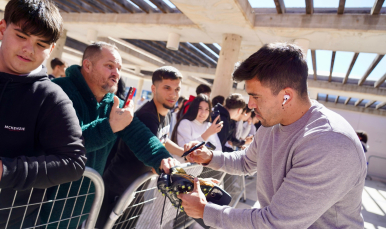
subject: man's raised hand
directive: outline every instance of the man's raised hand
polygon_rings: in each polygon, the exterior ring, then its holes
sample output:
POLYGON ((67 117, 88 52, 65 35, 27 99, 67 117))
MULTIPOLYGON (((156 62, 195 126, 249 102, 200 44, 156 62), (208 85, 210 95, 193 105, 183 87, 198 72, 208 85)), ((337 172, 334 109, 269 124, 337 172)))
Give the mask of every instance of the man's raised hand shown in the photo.
POLYGON ((132 119, 133 119, 134 107, 133 102, 130 102, 130 103, 129 107, 125 108, 119 108, 119 100, 117 96, 114 96, 114 103, 111 110, 109 118, 109 122, 113 133, 115 133, 122 130, 131 123, 132 119))

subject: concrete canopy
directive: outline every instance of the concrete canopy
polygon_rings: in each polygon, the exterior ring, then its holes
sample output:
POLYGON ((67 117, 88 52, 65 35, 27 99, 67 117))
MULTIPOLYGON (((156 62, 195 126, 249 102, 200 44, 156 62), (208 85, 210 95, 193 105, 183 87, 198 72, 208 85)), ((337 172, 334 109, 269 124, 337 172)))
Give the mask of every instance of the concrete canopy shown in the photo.
MULTIPOLYGON (((180 69, 183 74, 210 80, 214 78, 215 70, 210 64, 206 67, 201 65, 195 66, 185 60, 178 63, 160 58, 160 55, 166 56, 170 54, 165 51, 152 49, 145 50, 128 43, 126 39, 148 41, 167 41, 169 33, 175 33, 180 35, 180 42, 200 48, 197 44, 202 43, 208 45, 221 42, 224 34, 236 34, 242 37, 238 60, 243 60, 256 51, 264 44, 272 42, 293 42, 297 39, 304 39, 309 41, 309 49, 318 50, 347 51, 358 53, 375 53, 381 55, 386 53, 386 20, 385 9, 376 0, 372 9, 345 10, 343 3, 335 10, 314 8, 312 0, 308 1, 305 9, 298 10, 285 7, 282 0, 273 0, 276 4, 276 9, 253 9, 247 0, 170 0, 176 8, 169 7, 162 1, 157 1, 159 5, 152 7, 143 0, 127 1, 116 0, 112 1, 100 0, 92 4, 87 0, 56 0, 61 12, 68 37, 88 45, 87 34, 89 30, 95 31, 99 40, 110 41, 114 39, 120 41, 121 55, 125 61, 124 66, 131 69, 139 69, 150 72, 162 65, 172 65, 180 69)), ((188 59, 194 57, 200 59, 205 63, 217 63, 217 59, 212 57, 203 50, 194 50, 182 47, 187 52, 183 53, 188 59)), ((312 84, 312 89, 318 88, 319 93, 328 92, 319 78, 312 84)), ((361 86, 350 87, 350 92, 366 95, 360 99, 370 98, 372 94, 361 93, 361 86)), ((385 77, 381 77, 373 86, 385 88, 385 77)), ((63 52, 75 59, 75 53, 66 47, 63 52)), ((385 94, 377 94, 377 101, 386 102, 385 94)), ((0 7, 4 7, 6 1, 0 1, 0 7)), ((333 92, 339 95, 339 89, 333 92)))

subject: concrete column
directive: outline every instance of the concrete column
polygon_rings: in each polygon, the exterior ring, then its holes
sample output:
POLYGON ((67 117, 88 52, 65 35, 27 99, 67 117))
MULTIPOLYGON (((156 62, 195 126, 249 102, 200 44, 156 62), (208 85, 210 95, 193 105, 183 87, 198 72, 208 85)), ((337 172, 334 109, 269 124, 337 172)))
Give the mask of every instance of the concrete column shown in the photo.
POLYGON ((50 63, 53 58, 62 58, 62 54, 64 49, 65 44, 67 35, 67 30, 63 30, 59 39, 56 43, 54 48, 46 62, 46 65, 48 74, 51 74, 52 72, 51 66, 50 63))
POLYGON ((312 88, 308 87, 309 98, 314 99, 312 100, 316 100, 317 98, 317 96, 318 92, 316 88, 312 88))
POLYGON ((135 102, 135 106, 136 106, 139 99, 140 99, 141 95, 143 89, 144 79, 139 79, 139 80, 138 84, 136 88, 137 92, 136 90, 136 95, 134 100, 135 102))
POLYGON ((233 86, 232 74, 234 70, 235 63, 237 62, 241 44, 242 37, 238 35, 232 34, 224 34, 223 37, 221 48, 216 70, 211 96, 212 98, 218 95, 222 95, 226 98, 231 94, 232 84, 233 86))
POLYGON ((310 41, 306 39, 296 39, 295 38, 294 43, 297 45, 302 48, 302 49, 304 53, 304 57, 306 60, 307 56, 307 51, 308 53, 309 45, 310 41))

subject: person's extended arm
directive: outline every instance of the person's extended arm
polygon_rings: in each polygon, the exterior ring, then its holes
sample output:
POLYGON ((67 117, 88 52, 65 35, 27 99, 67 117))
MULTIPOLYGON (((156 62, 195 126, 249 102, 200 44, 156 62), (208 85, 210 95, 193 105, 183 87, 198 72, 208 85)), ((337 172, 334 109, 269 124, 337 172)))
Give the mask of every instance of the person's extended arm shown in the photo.
POLYGON ((157 137, 135 116, 130 124, 124 130, 117 133, 126 143, 130 148, 137 158, 141 161, 146 165, 152 167, 158 171, 160 165, 162 160, 171 156, 166 149, 161 143, 157 137))
MULTIPOLYGON (((357 150, 354 144, 345 136, 335 133, 328 135, 319 134, 307 139, 311 144, 303 144, 298 147, 292 160, 293 166, 287 173, 283 183, 274 195, 269 205, 260 209, 236 209, 226 206, 221 206, 210 203, 206 204, 203 216, 204 221, 206 225, 218 228, 308 228, 323 214, 347 194, 349 190, 361 182, 359 174, 363 171, 363 166, 360 162, 357 150)), ((232 166, 227 160, 222 167, 232 166)), ((360 199, 352 201, 357 201, 360 209, 360 199)))
POLYGON ((183 148, 179 146, 175 143, 169 139, 167 139, 165 145, 165 147, 171 154, 179 156, 182 156, 184 152, 183 148))
POLYGON ((86 151, 83 145, 82 134, 76 114, 70 100, 66 99, 61 101, 41 116, 36 125, 37 132, 36 135, 39 145, 37 150, 43 151, 40 156, 29 157, 23 156, 12 158, 1 157, 2 167, 2 177, 0 183, 0 188, 11 188, 17 190, 24 190, 32 188, 46 188, 63 183, 78 180, 83 174, 85 167, 86 159, 85 155, 86 151))

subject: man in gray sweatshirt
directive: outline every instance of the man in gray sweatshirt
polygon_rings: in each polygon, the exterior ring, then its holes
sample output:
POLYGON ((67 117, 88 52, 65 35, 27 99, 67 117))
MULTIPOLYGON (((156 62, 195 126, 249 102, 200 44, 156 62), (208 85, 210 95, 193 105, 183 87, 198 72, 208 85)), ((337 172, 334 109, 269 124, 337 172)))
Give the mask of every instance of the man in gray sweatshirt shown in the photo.
MULTIPOLYGON (((217 228, 322 228, 347 228, 354 229, 365 228, 361 212, 361 198, 366 172, 366 163, 363 150, 354 130, 344 118, 315 101, 309 100, 307 88, 308 67, 300 47, 290 44, 276 43, 266 45, 243 62, 232 75, 237 82, 245 80, 246 90, 250 97, 248 107, 254 110, 262 125, 256 133, 254 142, 245 150, 226 154, 210 151, 204 147, 192 153, 186 158, 190 161, 205 164, 212 169, 224 171, 231 174, 244 175, 257 173, 257 194, 261 209, 235 209, 228 206, 221 206, 208 202, 199 187, 199 183, 195 181, 195 188, 192 193, 178 195, 182 200, 182 205, 189 216, 196 218, 203 218, 205 224, 217 228)), ((185 150, 195 144, 191 143, 185 146, 185 150)))

